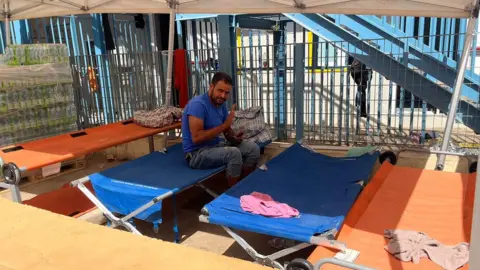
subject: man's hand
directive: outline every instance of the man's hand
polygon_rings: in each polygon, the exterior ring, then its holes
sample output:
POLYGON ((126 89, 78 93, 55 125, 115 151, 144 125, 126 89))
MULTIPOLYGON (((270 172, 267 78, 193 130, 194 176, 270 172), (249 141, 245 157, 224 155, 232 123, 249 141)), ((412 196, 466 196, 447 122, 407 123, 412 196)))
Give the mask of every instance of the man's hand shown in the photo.
POLYGON ((235 139, 239 140, 243 140, 243 138, 244 132, 242 131, 238 131, 240 132, 236 133, 234 137, 235 137, 235 139))
POLYGON ((239 144, 243 141, 243 137, 244 133, 243 131, 238 131, 240 132, 236 133, 230 128, 224 132, 225 137, 227 141, 234 145, 238 145, 239 144))
POLYGON ((225 129, 223 130, 227 131, 231 126, 233 122, 235 115, 236 104, 233 104, 231 108, 230 112, 227 118, 223 124, 225 129))

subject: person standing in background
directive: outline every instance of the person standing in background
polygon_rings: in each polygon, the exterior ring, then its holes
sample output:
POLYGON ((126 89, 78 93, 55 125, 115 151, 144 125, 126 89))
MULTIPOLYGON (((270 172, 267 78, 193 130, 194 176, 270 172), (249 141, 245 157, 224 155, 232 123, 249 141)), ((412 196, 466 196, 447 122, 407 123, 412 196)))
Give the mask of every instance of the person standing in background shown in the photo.
POLYGON ((349 72, 351 76, 357 85, 357 92, 355 105, 357 109, 360 104, 360 116, 366 118, 368 113, 367 112, 366 89, 367 91, 369 81, 371 80, 372 70, 363 63, 349 55, 348 61, 349 67, 349 72))

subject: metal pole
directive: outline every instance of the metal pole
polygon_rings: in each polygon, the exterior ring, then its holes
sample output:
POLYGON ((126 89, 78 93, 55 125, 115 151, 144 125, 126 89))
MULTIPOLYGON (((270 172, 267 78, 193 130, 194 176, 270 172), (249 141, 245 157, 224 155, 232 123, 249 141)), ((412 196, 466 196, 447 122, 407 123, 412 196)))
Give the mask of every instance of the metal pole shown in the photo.
MULTIPOLYGON (((157 63, 155 60, 158 52, 156 36, 156 27, 154 18, 154 14, 149 14, 149 24, 150 36, 151 44, 150 43, 152 55, 151 61, 152 74, 149 76, 153 76, 153 87, 151 95, 151 99, 149 100, 148 107, 151 111, 157 104, 158 95, 157 94, 158 84, 156 67, 157 63)), ((149 150, 151 154, 155 149, 154 140, 154 136, 148 137, 149 150)))
MULTIPOLYGON (((475 28, 477 22, 478 14, 472 14, 472 16, 469 20, 461 59, 458 65, 458 71, 455 83, 449 111, 447 118, 441 150, 443 152, 447 152, 448 143, 450 139, 453 127, 457 109, 458 104, 461 92, 461 88, 463 84, 464 76, 468 59, 474 36, 475 28)), ((446 156, 445 154, 440 154, 436 166, 436 170, 443 170, 446 156)))
MULTIPOLYGON (((156 28, 154 17, 154 14, 149 14, 149 25, 150 35, 152 58, 152 73, 153 79, 154 89, 152 92, 152 101, 150 105, 154 107, 158 104, 157 100, 159 97, 157 90, 158 88, 157 71, 156 66, 158 64, 156 60, 156 57, 158 53, 157 41, 156 28)), ((154 108, 149 108, 149 109, 153 109, 154 108)))
MULTIPOLYGON (((480 191, 480 174, 477 173, 476 178, 476 181, 474 197, 473 213, 471 231, 470 247, 469 254, 470 254, 469 259, 469 269, 480 269, 480 256, 476 256, 480 252, 479 248, 480 248, 480 194, 479 189, 480 191)), ((480 162, 477 165, 477 172, 480 170, 480 162)), ((480 155, 479 158, 480 160, 480 155)))
POLYGON ((9 1, 5 1, 4 5, 4 9, 6 14, 5 15, 5 23, 6 41, 6 46, 9 46, 11 43, 10 23, 10 17, 9 13, 10 13, 9 5, 9 1))
POLYGON ((173 72, 173 57, 174 43, 175 19, 176 13, 175 9, 176 7, 175 3, 171 3, 170 9, 169 28, 169 36, 168 51, 167 72, 166 98, 165 105, 170 105, 171 101, 172 78, 173 72))
POLYGON ((9 189, 11 193, 12 201, 19 203, 22 203, 22 200, 20 191, 18 185, 12 184, 8 184, 4 182, 0 182, 0 187, 2 188, 9 189))
MULTIPOLYGON (((173 61, 174 39, 175 23, 176 9, 175 11, 176 6, 176 2, 169 2, 170 7, 169 28, 168 50, 167 71, 167 76, 166 93, 165 98, 166 96, 165 105, 169 106, 171 102, 172 77, 173 73, 173 61)), ((167 149, 168 132, 164 132, 164 149, 167 149)))
POLYGON ((323 265, 327 264, 331 264, 339 266, 350 269, 359 270, 375 270, 375 269, 360 265, 350 262, 337 259, 333 258, 326 258, 317 262, 314 267, 314 270, 320 270, 323 265))

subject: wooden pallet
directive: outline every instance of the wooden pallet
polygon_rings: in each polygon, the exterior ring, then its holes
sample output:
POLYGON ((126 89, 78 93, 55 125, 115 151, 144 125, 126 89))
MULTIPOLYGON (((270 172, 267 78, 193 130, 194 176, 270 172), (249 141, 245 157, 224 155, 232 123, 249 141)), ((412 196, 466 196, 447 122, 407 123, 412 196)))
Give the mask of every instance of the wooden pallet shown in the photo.
POLYGON ((30 174, 29 174, 25 177, 28 182, 36 183, 45 181, 50 179, 56 177, 69 173, 81 170, 86 168, 87 166, 87 161, 85 157, 80 157, 78 158, 77 158, 62 162, 61 166, 60 167, 60 172, 52 175, 47 176, 43 176, 42 174, 42 170, 41 169, 34 171, 30 174))
POLYGON ((36 171, 27 172, 22 178, 20 182, 20 188, 32 185, 33 184, 42 182, 70 173, 84 169, 87 167, 87 159, 84 157, 79 157, 74 159, 73 159, 62 162, 60 166, 60 172, 52 175, 46 176, 42 176, 42 169, 34 170, 36 171))

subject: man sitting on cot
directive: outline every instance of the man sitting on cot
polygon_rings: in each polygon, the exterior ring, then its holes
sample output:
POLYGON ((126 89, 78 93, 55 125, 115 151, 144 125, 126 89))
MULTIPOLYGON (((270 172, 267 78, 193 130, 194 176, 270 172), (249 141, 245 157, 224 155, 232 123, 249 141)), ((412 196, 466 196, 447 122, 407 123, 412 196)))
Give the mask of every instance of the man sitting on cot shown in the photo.
POLYGON ((229 185, 232 186, 255 169, 260 156, 260 151, 259 147, 256 143, 242 140, 243 132, 235 133, 231 127, 234 117, 236 105, 232 106, 229 114, 225 103, 229 96, 232 89, 232 78, 227 74, 222 72, 218 72, 213 76, 208 93, 197 96, 191 99, 186 106, 182 118, 182 135, 185 158, 191 168, 196 169, 206 169, 218 167, 225 165, 227 166, 226 172, 229 185), (219 136, 222 132, 227 141, 221 142, 219 136))

